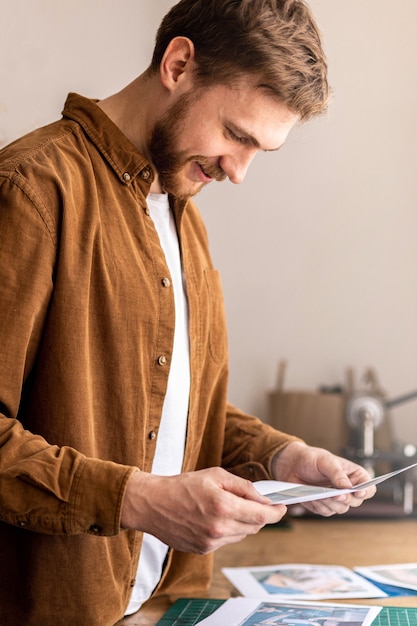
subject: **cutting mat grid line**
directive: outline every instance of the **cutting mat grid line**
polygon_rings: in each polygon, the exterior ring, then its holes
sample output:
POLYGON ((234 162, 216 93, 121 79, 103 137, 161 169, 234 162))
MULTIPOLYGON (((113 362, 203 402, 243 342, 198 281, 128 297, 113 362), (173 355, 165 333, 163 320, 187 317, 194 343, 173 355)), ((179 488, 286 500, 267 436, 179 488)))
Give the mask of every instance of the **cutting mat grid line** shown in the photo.
POLYGON ((417 609, 386 607, 380 613, 373 622, 372 626, 417 626, 417 609))
MULTIPOLYGON (((215 599, 181 599, 177 600, 157 623, 156 626, 196 626, 198 622, 212 614, 225 600, 215 599)), ((417 608, 387 607, 383 607, 381 611, 372 623, 372 626, 417 626, 417 608)))
POLYGON ((224 603, 224 600, 204 599, 179 599, 174 603, 161 619, 157 622, 156 626, 195 626, 198 622, 212 614, 220 605, 224 603))

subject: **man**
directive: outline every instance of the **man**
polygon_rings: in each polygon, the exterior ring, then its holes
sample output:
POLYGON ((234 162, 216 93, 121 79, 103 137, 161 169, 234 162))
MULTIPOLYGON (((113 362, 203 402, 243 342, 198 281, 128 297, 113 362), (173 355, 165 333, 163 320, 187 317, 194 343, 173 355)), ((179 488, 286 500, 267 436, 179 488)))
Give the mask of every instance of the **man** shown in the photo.
MULTIPOLYGON (((325 110, 328 97, 326 65, 317 28, 308 8, 299 0, 182 0, 168 13, 159 30, 152 65, 121 92, 97 103, 70 93, 61 120, 14 143, 0 152, 0 336, 2 355, 0 362, 0 623, 9 626, 110 625, 138 609, 152 593, 200 593, 209 583, 212 551, 280 520, 287 510, 260 497, 250 482, 266 478, 347 487, 369 478, 364 468, 270 428, 227 403, 227 343, 220 281, 210 259, 204 226, 191 197, 213 180, 240 183, 257 151, 278 151, 294 125, 325 110)), ((344 512, 374 494, 372 489, 310 505, 314 511, 325 516, 344 512)))

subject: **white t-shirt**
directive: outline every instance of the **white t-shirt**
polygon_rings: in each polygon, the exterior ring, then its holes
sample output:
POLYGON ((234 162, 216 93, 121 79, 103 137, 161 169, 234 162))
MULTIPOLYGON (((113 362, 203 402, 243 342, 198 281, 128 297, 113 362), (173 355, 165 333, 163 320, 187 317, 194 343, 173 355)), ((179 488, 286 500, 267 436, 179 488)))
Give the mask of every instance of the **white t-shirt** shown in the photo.
MULTIPOLYGON (((190 380, 188 319, 188 306, 185 281, 182 268, 177 232, 174 218, 169 206, 168 196, 164 194, 149 194, 147 203, 169 268, 174 295, 175 309, 175 326, 173 350, 166 395, 164 401, 154 460, 151 473, 161 475, 173 475, 181 473, 184 453, 189 400, 190 380)), ((145 533, 137 572, 136 581, 126 615, 136 612, 150 596, 160 579, 168 548, 165 544, 153 536, 145 533)))

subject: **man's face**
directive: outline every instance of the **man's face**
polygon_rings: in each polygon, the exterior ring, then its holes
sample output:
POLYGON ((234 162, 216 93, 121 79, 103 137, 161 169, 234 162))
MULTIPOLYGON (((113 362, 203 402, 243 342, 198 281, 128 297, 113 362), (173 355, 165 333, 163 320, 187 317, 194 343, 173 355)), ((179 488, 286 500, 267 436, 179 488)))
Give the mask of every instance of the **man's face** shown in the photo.
POLYGON ((297 115, 291 112, 274 98, 266 95, 248 82, 240 82, 238 86, 233 88, 221 85, 201 89, 196 92, 188 92, 179 97, 162 118, 155 123, 149 146, 150 157, 157 172, 162 190, 180 198, 187 198, 196 194, 207 184, 214 180, 221 181, 228 177, 234 184, 242 182, 250 163, 258 151, 270 151, 279 149, 298 119, 297 115))

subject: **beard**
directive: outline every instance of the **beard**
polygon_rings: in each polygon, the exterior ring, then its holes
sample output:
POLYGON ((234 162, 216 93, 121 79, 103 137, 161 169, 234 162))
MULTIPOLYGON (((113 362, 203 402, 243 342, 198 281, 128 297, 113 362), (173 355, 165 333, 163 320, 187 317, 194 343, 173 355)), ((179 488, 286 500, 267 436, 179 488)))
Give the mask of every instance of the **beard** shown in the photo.
POLYGON ((149 143, 149 152, 151 160, 157 171, 162 190, 179 199, 185 200, 199 192, 205 183, 187 184, 183 174, 188 163, 197 162, 205 175, 218 181, 225 181, 226 175, 220 167, 209 162, 207 158, 201 155, 191 155, 177 149, 182 131, 185 125, 188 109, 194 97, 190 94, 184 94, 179 99, 154 126, 149 143))

